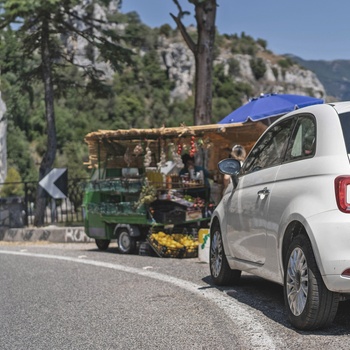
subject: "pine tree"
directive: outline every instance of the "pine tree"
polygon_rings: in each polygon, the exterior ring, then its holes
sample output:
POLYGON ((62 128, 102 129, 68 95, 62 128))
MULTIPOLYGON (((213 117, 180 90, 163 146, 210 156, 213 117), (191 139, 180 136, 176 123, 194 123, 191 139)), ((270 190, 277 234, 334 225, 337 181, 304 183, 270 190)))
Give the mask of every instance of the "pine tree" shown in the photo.
MULTIPOLYGON (((57 145, 54 104, 56 88, 73 83, 66 81, 60 81, 61 77, 56 72, 57 67, 78 63, 74 58, 74 50, 70 50, 63 43, 69 40, 73 41, 82 38, 86 43, 86 50, 92 52, 89 57, 92 62, 78 65, 92 84, 86 87, 94 87, 100 83, 104 72, 97 68, 96 64, 99 60, 110 63, 113 69, 117 70, 125 63, 129 63, 131 59, 131 51, 122 47, 122 38, 118 36, 117 32, 108 19, 97 15, 98 6, 108 6, 113 1, 103 0, 80 1, 76 0, 0 0, 0 30, 12 26, 16 31, 16 36, 20 44, 20 51, 24 60, 30 58, 37 57, 36 64, 20 78, 26 81, 42 81, 44 88, 45 112, 47 140, 46 149, 39 168, 39 181, 50 171, 55 161, 57 145)), ((41 227, 44 221, 45 201, 44 190, 38 185, 35 207, 35 217, 34 224, 41 227)))

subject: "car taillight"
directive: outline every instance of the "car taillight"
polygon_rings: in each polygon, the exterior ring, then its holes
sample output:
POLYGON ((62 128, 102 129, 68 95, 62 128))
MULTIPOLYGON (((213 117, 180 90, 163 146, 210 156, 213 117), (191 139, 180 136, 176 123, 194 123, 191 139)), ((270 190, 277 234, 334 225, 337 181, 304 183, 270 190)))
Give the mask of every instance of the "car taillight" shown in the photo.
POLYGON ((345 213, 350 213, 350 176, 340 176, 335 179, 335 191, 337 203, 339 210, 345 213))
POLYGON ((349 268, 345 270, 344 270, 341 275, 341 276, 346 278, 350 278, 350 269, 349 268))

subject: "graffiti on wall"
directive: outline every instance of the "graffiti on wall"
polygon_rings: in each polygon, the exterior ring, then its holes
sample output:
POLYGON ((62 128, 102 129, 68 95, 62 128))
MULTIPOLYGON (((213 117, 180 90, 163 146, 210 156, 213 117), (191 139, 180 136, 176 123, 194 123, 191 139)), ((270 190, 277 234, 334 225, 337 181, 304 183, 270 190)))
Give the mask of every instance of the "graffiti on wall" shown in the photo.
POLYGON ((65 242, 94 242, 94 239, 88 237, 85 233, 84 229, 80 228, 68 228, 66 229, 65 238, 65 242))
POLYGON ((0 240, 4 239, 10 241, 25 241, 29 242, 42 241, 46 241, 68 243, 87 243, 94 242, 94 239, 90 238, 86 235, 83 227, 70 227, 68 228, 59 228, 53 229, 49 228, 43 229, 14 229, 4 230, 3 237, 0 237, 0 240))

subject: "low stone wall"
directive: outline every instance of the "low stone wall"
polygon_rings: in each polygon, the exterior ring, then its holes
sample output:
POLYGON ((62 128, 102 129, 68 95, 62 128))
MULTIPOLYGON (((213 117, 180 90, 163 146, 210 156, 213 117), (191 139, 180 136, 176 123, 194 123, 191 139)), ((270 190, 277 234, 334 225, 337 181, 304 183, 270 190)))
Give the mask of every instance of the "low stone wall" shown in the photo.
POLYGON ((95 240, 89 237, 85 234, 84 227, 63 227, 50 226, 42 228, 14 228, 0 231, 0 240, 13 242, 18 241, 28 241, 33 242, 40 241, 44 241, 60 243, 79 243, 94 242, 95 240))

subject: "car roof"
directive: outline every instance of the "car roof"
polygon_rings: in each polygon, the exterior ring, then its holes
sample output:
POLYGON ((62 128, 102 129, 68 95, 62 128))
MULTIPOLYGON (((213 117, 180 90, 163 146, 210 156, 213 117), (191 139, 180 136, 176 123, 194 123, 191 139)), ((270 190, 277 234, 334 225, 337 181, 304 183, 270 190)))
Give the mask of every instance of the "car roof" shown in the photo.
POLYGON ((328 113, 326 117, 328 121, 330 117, 329 111, 332 110, 338 115, 346 112, 350 112, 350 101, 343 101, 341 102, 336 102, 320 104, 312 105, 297 109, 288 113, 284 115, 280 118, 276 120, 273 124, 279 121, 301 112, 308 112, 315 113, 319 115, 321 114, 328 113))
POLYGON ((329 103, 336 111, 339 114, 350 111, 350 101, 342 101, 344 102, 339 102, 329 103))

